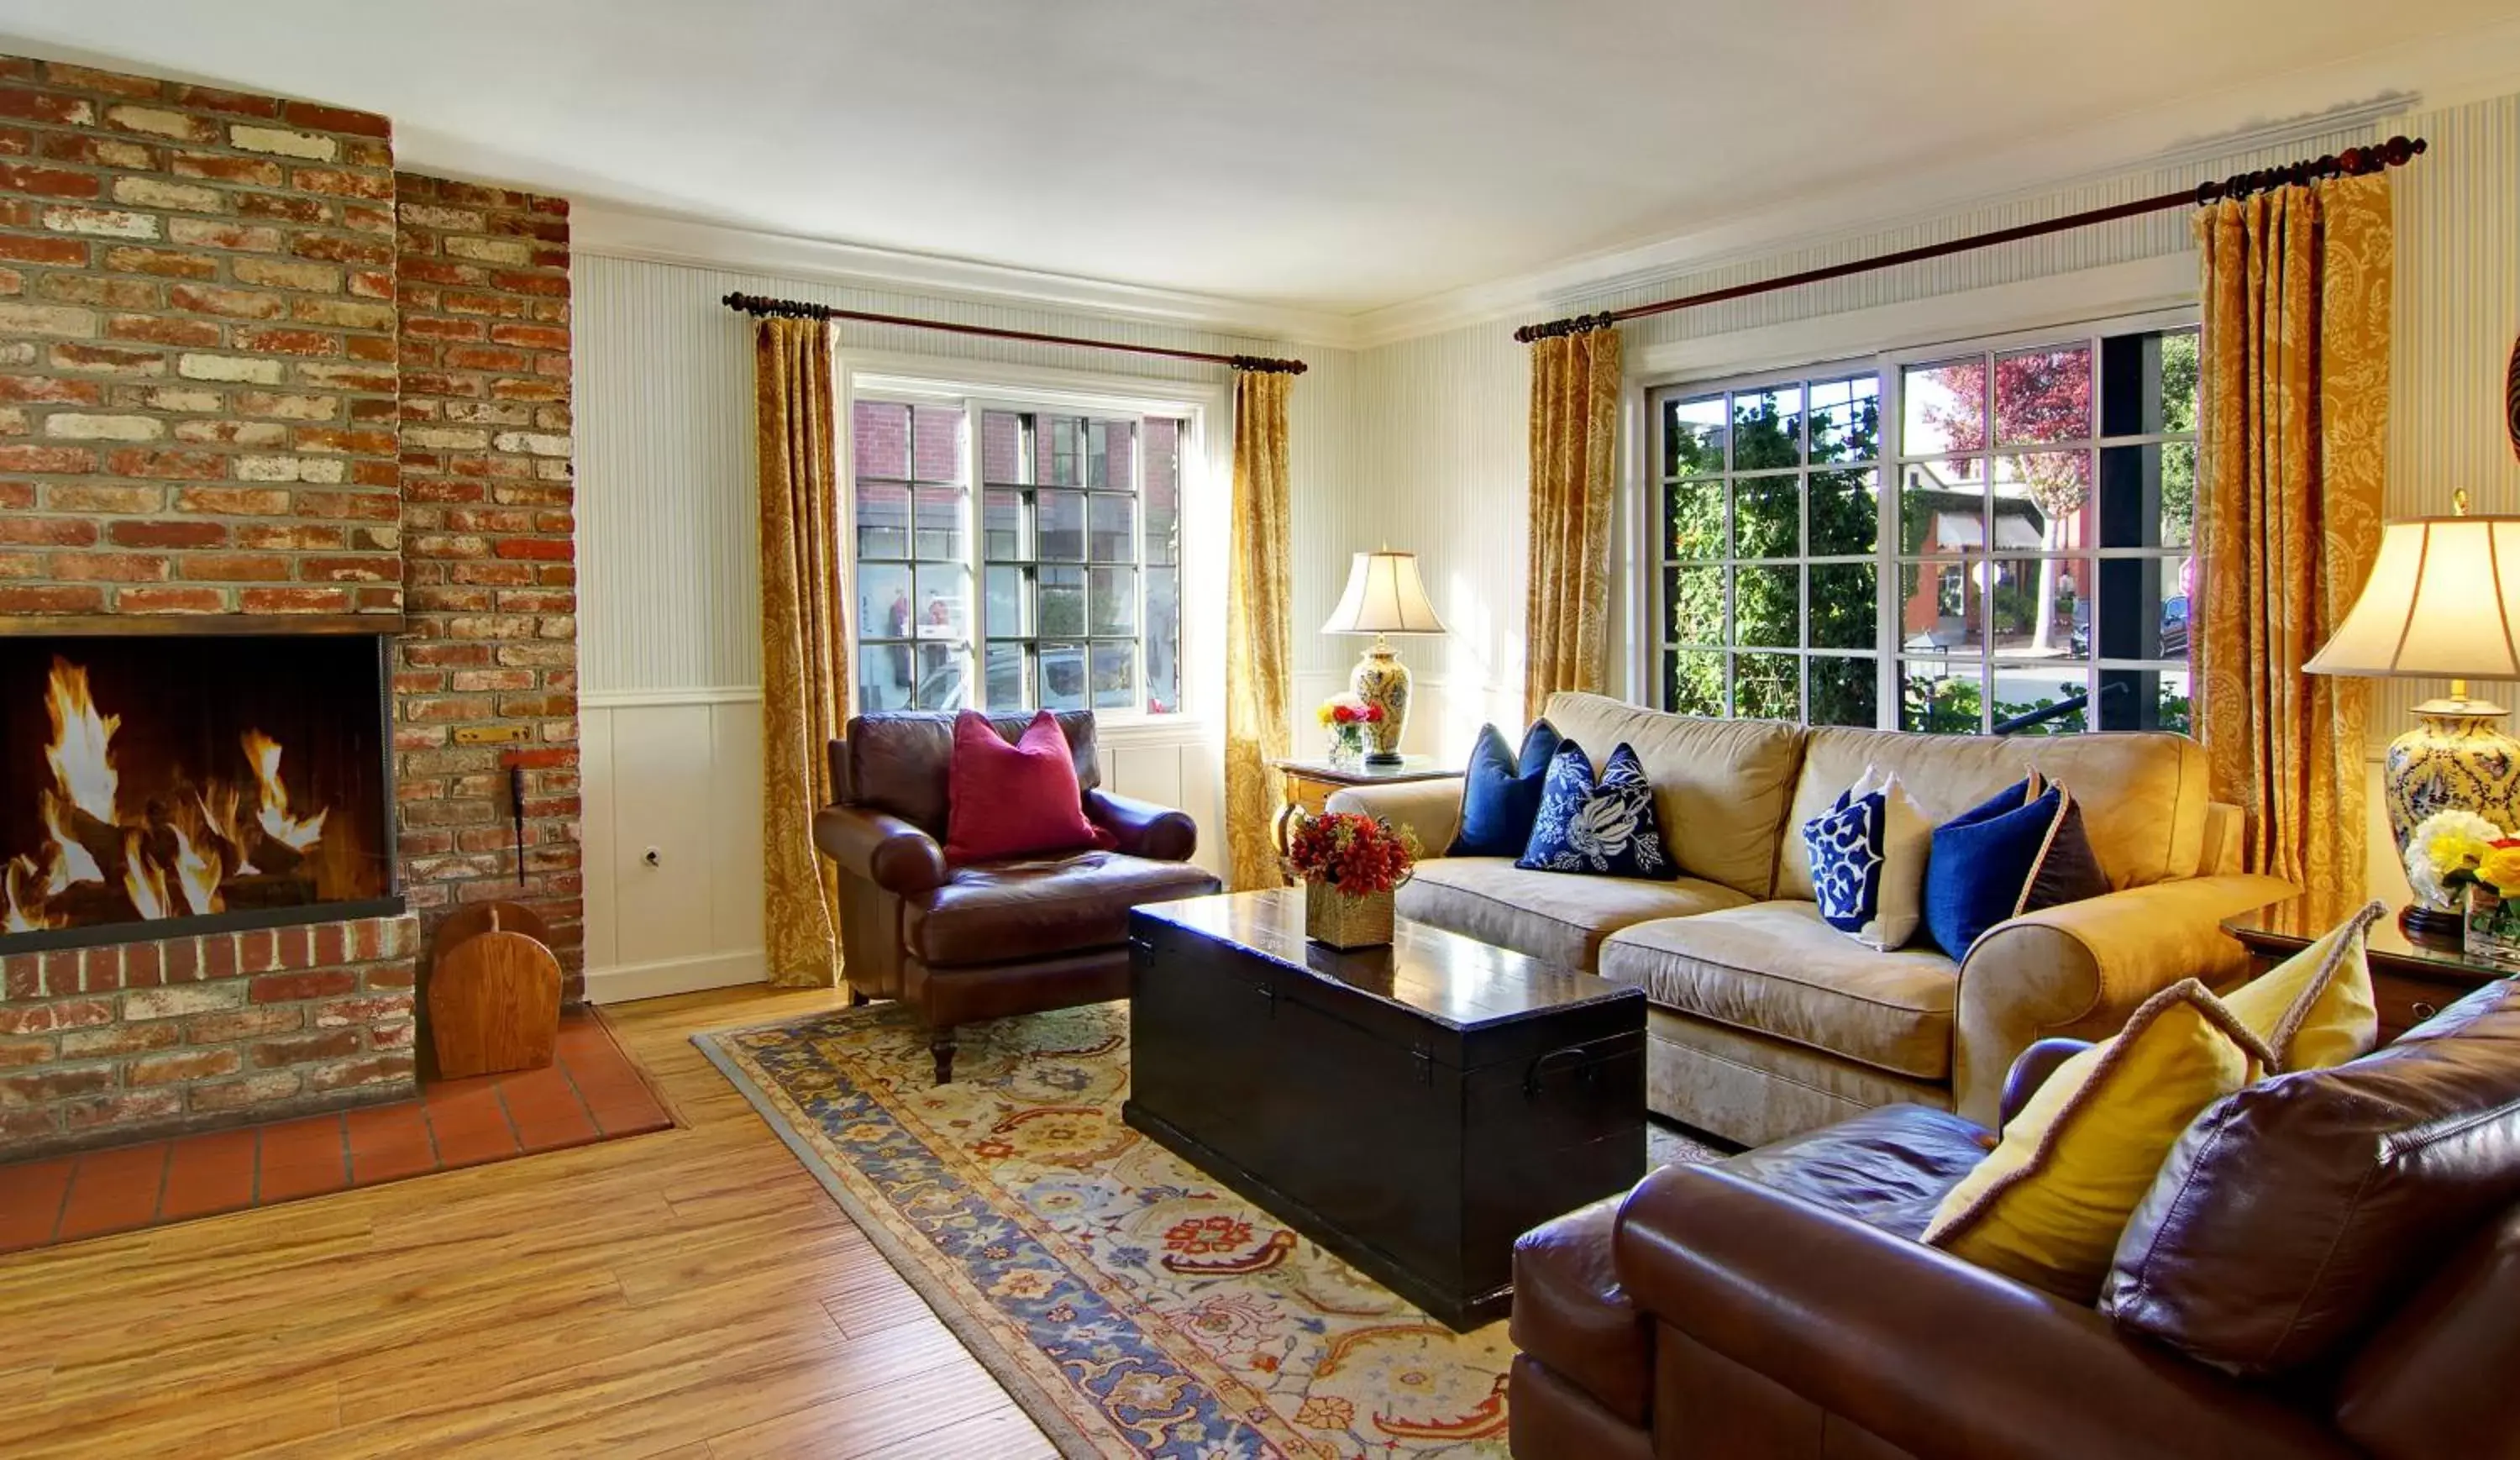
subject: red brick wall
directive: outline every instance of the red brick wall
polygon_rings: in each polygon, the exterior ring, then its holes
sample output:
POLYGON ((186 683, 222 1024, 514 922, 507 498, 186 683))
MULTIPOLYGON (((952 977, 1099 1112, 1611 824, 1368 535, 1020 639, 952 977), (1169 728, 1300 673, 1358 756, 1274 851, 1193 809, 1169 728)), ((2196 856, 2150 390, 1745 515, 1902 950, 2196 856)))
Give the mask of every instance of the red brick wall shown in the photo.
POLYGON ((391 693, 404 890, 415 916, 8 957, 0 996, 0 1151, 18 1152, 390 1097, 412 1088, 415 980, 424 925, 462 903, 512 897, 534 904, 557 935, 573 999, 581 987, 567 204, 394 172, 387 120, 366 113, 0 57, 0 615, 406 613, 391 693), (526 763, 527 887, 518 888, 504 756, 526 763), (515 744, 463 745, 468 728, 521 730, 515 744))
POLYGON ((399 179, 403 517, 409 632, 399 645, 395 726, 407 897, 430 922, 461 903, 507 898, 534 906, 555 935, 572 1000, 582 993, 582 878, 580 865, 567 202, 404 173, 399 179), (505 758, 519 755, 525 768, 525 887, 518 887, 505 758), (463 728, 520 730, 521 743, 467 746, 456 738, 463 728))
POLYGON ((394 180, 389 122, 373 114, 0 57, 0 614, 390 613, 400 608, 395 450, 394 180))

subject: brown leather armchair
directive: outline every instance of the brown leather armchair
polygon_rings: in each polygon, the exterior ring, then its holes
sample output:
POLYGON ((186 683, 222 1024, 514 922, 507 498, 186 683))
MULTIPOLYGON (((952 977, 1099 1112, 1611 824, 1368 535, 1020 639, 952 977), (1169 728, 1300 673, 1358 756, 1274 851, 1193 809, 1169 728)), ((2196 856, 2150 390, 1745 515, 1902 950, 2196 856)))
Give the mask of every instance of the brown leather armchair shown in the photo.
MULTIPOLYGON (((854 1002, 895 997, 917 1005, 928 1027, 938 1084, 949 1080, 960 1024, 1125 997, 1128 987, 1127 916, 1134 905, 1214 893, 1219 882, 1189 861, 1196 847, 1196 826, 1186 813, 1102 791, 1095 717, 1088 711, 1058 716, 1074 760, 1087 817, 1113 838, 1114 848, 1042 858, 949 865, 944 857, 954 716, 930 712, 885 712, 855 717, 830 749, 837 802, 816 813, 816 844, 837 864, 844 971, 854 1002)), ((1012 743, 1029 724, 1029 715, 991 716, 992 727, 1012 743)))
MULTIPOLYGON (((1916 1241, 1944 1192, 1986 1154, 1989 1132, 1948 1112, 1895 1105, 1711 1165, 1665 1167, 1631 1191, 1527 1233, 1516 1247, 1510 1447, 1517 1460, 1990 1460, 2000 1457, 2193 1457, 2197 1460, 2402 1460, 2520 1456, 2520 1390, 2506 1378, 2520 1361, 2520 1206, 2498 1214, 2438 1263, 2334 1371, 2280 1391, 2245 1383, 2119 1328, 2103 1315, 1973 1266, 1916 1241)), ((2007 1118, 2075 1043, 2048 1040, 2024 1055, 2004 1095, 2007 1118)))

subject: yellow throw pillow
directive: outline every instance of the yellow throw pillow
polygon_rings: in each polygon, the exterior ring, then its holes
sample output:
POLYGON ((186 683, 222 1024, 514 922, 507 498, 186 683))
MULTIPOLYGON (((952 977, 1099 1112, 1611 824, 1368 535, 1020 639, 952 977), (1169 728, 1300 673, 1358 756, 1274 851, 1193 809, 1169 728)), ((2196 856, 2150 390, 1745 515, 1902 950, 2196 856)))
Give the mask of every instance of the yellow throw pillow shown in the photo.
POLYGON ((2267 1045, 2272 1057, 2271 1072, 2334 1068, 2370 1052, 2378 1038, 2375 995, 2367 959, 2367 929, 2386 908, 2374 900, 2353 918, 2282 963, 2224 997, 2225 1006, 2267 1045))
POLYGON ((2206 1106, 2259 1078, 2269 1065, 2264 1043, 2228 1012, 2202 983, 2191 978, 2159 992, 2138 1009, 2120 1034, 2073 1057, 2055 1071, 2003 1131, 1998 1147, 1943 1198, 1923 1240, 1969 1261, 2084 1303, 2095 1300, 2125 1226, 2180 1136, 2206 1106))

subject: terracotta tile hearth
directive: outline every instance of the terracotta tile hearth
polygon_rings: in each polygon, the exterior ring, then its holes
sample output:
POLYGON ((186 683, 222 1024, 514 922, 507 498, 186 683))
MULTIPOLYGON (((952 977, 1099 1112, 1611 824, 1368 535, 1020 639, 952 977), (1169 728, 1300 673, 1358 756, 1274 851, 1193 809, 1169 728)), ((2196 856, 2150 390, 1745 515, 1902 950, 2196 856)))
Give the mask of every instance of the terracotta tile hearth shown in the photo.
POLYGON ((0 1252, 16 1251, 257 1207, 667 1128, 675 1123, 637 1067, 592 1012, 563 1019, 557 1063, 546 1069, 427 1084, 418 1100, 0 1166, 0 1252))

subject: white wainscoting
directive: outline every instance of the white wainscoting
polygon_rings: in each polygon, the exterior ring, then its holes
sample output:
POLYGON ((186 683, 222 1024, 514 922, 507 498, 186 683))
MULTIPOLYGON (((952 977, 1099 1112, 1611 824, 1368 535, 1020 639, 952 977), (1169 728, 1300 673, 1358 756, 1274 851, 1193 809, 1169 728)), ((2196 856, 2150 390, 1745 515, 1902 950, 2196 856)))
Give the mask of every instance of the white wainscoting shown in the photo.
MULTIPOLYGON (((761 828, 761 739, 758 690, 736 688, 588 695, 582 707, 588 999, 611 1003, 757 981, 764 978, 761 828)), ((1221 863, 1222 790, 1220 750, 1194 726, 1169 735, 1132 728, 1101 749, 1102 783, 1114 792, 1189 810, 1201 827, 1199 861, 1214 871, 1221 863)))

